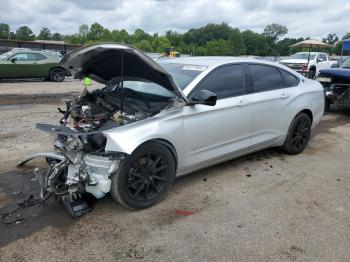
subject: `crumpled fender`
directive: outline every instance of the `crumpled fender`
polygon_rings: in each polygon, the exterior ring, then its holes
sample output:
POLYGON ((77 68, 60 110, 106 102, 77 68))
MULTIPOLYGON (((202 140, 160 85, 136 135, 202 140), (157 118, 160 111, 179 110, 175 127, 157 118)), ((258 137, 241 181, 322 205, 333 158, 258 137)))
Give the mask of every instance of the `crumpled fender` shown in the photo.
POLYGON ((25 158, 17 163, 17 167, 21 167, 22 166, 26 163, 36 158, 44 157, 47 158, 55 159, 61 161, 62 161, 65 159, 64 155, 58 152, 40 152, 42 153, 37 153, 29 156, 25 158))

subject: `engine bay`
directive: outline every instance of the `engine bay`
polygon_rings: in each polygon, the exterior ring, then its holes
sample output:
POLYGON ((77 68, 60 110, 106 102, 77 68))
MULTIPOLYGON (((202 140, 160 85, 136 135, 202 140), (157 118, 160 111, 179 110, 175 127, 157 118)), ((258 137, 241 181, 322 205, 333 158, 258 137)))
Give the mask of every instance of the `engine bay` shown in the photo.
POLYGON ((88 91, 86 87, 81 95, 75 99, 65 102, 66 110, 58 109, 63 115, 58 125, 42 124, 37 124, 37 128, 43 131, 58 134, 53 143, 55 152, 40 153, 26 159, 19 163, 19 166, 36 157, 45 157, 49 166, 47 170, 35 170, 35 174, 40 185, 42 198, 46 198, 50 195, 60 196, 70 215, 74 217, 84 214, 89 208, 82 201, 82 194, 89 193, 97 198, 101 198, 110 191, 111 185, 110 176, 117 170, 120 163, 127 156, 123 153, 115 152, 105 152, 105 146, 108 139, 103 135, 103 131, 137 122, 155 115, 167 108, 174 106, 179 99, 170 94, 164 95, 153 92, 143 92, 134 88, 129 88, 128 85, 141 86, 153 84, 139 81, 126 81, 127 85, 123 86, 121 81, 110 81, 104 88, 88 91))
MULTIPOLYGON (((87 145, 92 151, 101 149, 105 144, 105 139, 102 134, 95 131, 101 131, 125 125, 145 119, 158 113, 166 107, 173 99, 173 97, 141 92, 131 89, 126 86, 122 87, 120 82, 110 81, 104 88, 90 91, 85 88, 81 95, 77 98, 73 100, 65 102, 66 106, 66 110, 58 109, 63 115, 59 123, 60 126, 67 127, 82 133, 94 133, 86 136, 85 139, 87 145)), ((133 83, 131 80, 127 82, 133 83)))

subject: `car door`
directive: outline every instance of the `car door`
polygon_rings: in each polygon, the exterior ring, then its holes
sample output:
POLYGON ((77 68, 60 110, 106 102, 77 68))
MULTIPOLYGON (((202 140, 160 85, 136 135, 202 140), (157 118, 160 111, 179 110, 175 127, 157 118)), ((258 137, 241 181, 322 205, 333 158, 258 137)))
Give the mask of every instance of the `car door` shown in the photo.
POLYGON ((294 97, 297 95, 297 90, 292 87, 299 84, 299 78, 284 70, 270 65, 262 64, 249 64, 248 67, 250 75, 250 85, 252 92, 251 101, 252 107, 252 111, 251 150, 255 150, 261 148, 271 145, 283 137, 287 125, 289 125, 290 115, 294 112, 289 106, 294 97))
POLYGON ((318 54, 317 58, 316 62, 317 60, 317 71, 316 73, 320 72, 318 71, 324 69, 325 69, 329 67, 329 62, 327 58, 327 55, 323 53, 319 53, 321 54, 318 54))
POLYGON ((3 69, 3 78, 18 78, 35 77, 37 73, 37 67, 35 66, 36 60, 36 59, 33 53, 18 53, 7 59, 3 66, 2 71, 3 69))
POLYGON ((45 77, 45 78, 49 76, 49 70, 52 65, 51 65, 52 63, 49 64, 48 59, 45 55, 37 53, 35 53, 35 56, 36 60, 35 64, 37 75, 37 77, 45 77))
POLYGON ((217 94, 218 99, 215 106, 208 106, 198 104, 184 107, 183 111, 185 135, 185 159, 187 171, 196 169, 225 159, 244 152, 249 148, 249 144, 251 123, 251 112, 250 99, 245 87, 246 79, 245 71, 243 65, 239 64, 232 64, 223 66, 214 70, 205 77, 193 90, 189 95, 190 100, 198 90, 209 90, 217 94))

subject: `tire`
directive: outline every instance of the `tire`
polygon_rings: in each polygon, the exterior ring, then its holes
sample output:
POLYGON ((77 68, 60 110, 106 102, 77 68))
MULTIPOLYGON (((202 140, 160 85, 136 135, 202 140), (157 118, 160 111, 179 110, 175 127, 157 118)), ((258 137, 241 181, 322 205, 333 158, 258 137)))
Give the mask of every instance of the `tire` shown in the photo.
POLYGON ((285 141, 283 146, 282 147, 283 150, 289 154, 295 155, 301 153, 305 148, 310 138, 311 130, 311 120, 310 118, 307 114, 303 113, 299 113, 294 119, 291 124, 285 141))
POLYGON ((49 79, 54 82, 62 82, 65 78, 65 70, 61 68, 57 67, 51 69, 49 75, 49 79))
POLYGON ((316 71, 316 69, 315 68, 311 68, 309 74, 309 78, 311 79, 315 79, 316 71))
POLYGON ((110 193, 114 200, 126 208, 139 210, 151 207, 157 203, 167 194, 171 187, 175 176, 175 163, 173 155, 164 145, 153 142, 147 142, 136 149, 132 154, 122 161, 118 170, 111 176, 112 184, 110 193))

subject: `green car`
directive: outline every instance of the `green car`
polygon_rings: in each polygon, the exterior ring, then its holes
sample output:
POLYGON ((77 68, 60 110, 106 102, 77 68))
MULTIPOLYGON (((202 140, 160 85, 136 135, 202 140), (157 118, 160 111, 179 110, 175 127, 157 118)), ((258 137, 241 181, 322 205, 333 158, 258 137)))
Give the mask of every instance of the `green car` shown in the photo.
POLYGON ((60 82, 64 80, 66 76, 70 76, 70 72, 61 67, 58 63, 61 57, 56 53, 48 51, 36 51, 24 49, 14 49, 10 51, 1 55, 0 56, 0 79, 28 78, 43 78, 48 79, 55 82, 60 82))

